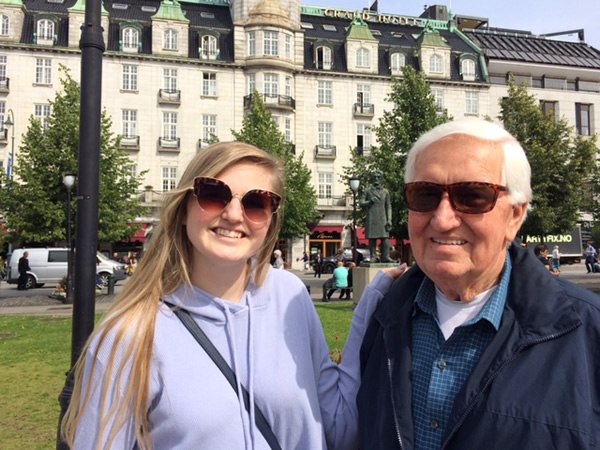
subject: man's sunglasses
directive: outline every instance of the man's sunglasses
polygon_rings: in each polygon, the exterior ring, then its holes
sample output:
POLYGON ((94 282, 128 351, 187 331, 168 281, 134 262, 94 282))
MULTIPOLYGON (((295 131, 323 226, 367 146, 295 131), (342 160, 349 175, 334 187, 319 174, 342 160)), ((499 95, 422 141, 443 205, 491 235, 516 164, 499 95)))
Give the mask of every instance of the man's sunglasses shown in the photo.
POLYGON ((500 192, 508 191, 505 186, 482 182, 461 182, 450 184, 440 184, 428 182, 413 182, 404 184, 404 197, 409 210, 417 212, 431 212, 436 210, 442 199, 444 192, 448 193, 449 198, 451 205, 457 212, 469 214, 480 214, 488 212, 494 208, 500 192))
POLYGON ((272 215, 278 211, 281 200, 281 196, 268 190, 254 189, 247 191, 243 196, 239 194, 233 195, 229 186, 219 179, 208 177, 196 177, 194 180, 193 193, 201 209, 210 213, 222 212, 235 196, 240 200, 245 215, 248 220, 254 223, 263 223, 269 220, 272 215))

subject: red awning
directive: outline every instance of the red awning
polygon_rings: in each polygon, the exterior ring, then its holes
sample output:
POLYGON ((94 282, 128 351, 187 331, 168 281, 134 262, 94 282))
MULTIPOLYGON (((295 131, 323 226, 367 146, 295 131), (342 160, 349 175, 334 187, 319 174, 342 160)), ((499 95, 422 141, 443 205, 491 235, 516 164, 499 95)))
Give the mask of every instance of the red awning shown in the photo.
MULTIPOLYGON (((368 246, 369 242, 369 241, 365 236, 365 228, 363 227, 357 227, 357 236, 358 244, 360 245, 364 245, 368 246)), ((397 245, 397 241, 396 238, 391 237, 389 242, 393 245, 397 245)))
POLYGON ((315 226, 310 229, 311 233, 332 233, 336 232, 337 233, 341 233, 343 229, 343 226, 324 226, 326 225, 321 226, 317 225, 319 226, 315 226))
POLYGON ((141 242, 145 242, 146 236, 146 229, 148 224, 144 223, 140 223, 142 224, 131 224, 134 225, 141 225, 141 229, 136 231, 132 237, 130 238, 129 242, 133 242, 137 241, 141 242))

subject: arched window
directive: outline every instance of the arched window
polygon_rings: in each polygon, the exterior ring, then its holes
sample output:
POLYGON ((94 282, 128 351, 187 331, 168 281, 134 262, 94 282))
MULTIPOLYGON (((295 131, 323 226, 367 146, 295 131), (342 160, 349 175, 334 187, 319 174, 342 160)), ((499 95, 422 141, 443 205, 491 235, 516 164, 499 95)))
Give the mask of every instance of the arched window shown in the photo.
POLYGON ((203 35, 200 40, 200 44, 199 53, 201 59, 212 59, 212 60, 216 59, 218 53, 217 42, 217 37, 210 35, 203 35))
POLYGON ((43 19, 38 21, 37 28, 37 39, 42 40, 53 41, 54 37, 54 22, 48 19, 43 19))
POLYGON ((391 73, 394 75, 401 75, 402 73, 402 68, 405 64, 405 56, 403 53, 395 52, 397 53, 392 53, 390 57, 390 65, 391 73))
POLYGON ((163 40, 163 48, 167 50, 177 50, 178 48, 178 32, 175 30, 171 29, 167 29, 164 33, 163 40))
POLYGON ((316 50, 316 66, 320 69, 331 70, 332 64, 332 53, 331 48, 325 46, 319 46, 316 50))
POLYGON ((370 52, 367 48, 361 47, 357 50, 356 55, 356 66, 359 67, 370 67, 370 52))
POLYGON ((0 15, 0 35, 5 36, 9 35, 9 16, 5 15, 0 15))
POLYGON ((429 67, 430 73, 443 73, 443 69, 442 58, 439 54, 435 54, 430 57, 429 62, 429 67))
POLYGON ((139 32, 136 28, 128 27, 123 30, 122 35, 122 48, 124 52, 138 52, 139 38, 139 32))
POLYGON ((474 80, 475 78, 475 62, 471 59, 464 59, 461 64, 461 70, 463 78, 463 79, 470 80, 474 80))

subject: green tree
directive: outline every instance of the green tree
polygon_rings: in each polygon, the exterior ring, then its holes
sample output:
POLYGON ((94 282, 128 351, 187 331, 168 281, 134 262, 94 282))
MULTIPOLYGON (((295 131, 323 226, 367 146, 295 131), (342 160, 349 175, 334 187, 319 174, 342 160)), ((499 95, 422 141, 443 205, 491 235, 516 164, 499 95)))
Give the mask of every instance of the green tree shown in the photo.
POLYGON ((499 118, 503 123, 506 130, 515 136, 524 148, 531 166, 533 198, 528 216, 521 229, 521 234, 534 236, 566 232, 574 228, 583 209, 591 206, 590 195, 584 195, 585 190, 589 190, 594 174, 598 174, 598 166, 595 159, 596 149, 596 138, 585 139, 577 135, 566 119, 556 117, 552 114, 544 114, 535 95, 529 94, 525 84, 517 85, 511 76, 508 86, 508 96, 500 101, 501 111, 499 118))
POLYGON ((266 108, 259 94, 255 91, 252 97, 252 102, 249 113, 244 118, 242 128, 239 132, 232 130, 233 135, 237 141, 248 143, 276 155, 284 162, 286 193, 282 209, 283 219, 280 238, 289 238, 298 237, 309 232, 307 225, 317 219, 319 214, 316 208, 316 194, 311 182, 311 171, 302 161, 302 155, 295 157, 291 152, 291 145, 285 142, 285 137, 279 130, 271 114, 266 108))
MULTIPOLYGON (((359 154, 356 150, 352 150, 351 166, 344 168, 342 181, 347 184, 350 176, 355 173, 361 180, 361 189, 371 184, 371 173, 377 169, 383 172, 383 185, 389 190, 392 208, 392 228, 390 234, 396 237, 407 236, 407 210, 403 200, 402 188, 404 181, 404 168, 407 154, 414 143, 423 133, 440 124, 450 120, 446 113, 440 113, 429 85, 424 74, 409 66, 404 66, 402 79, 393 79, 391 91, 385 99, 394 106, 390 111, 384 111, 378 125, 371 128, 377 138, 378 146, 371 147, 370 155, 359 154)), ((360 211, 361 221, 365 211, 360 211)))
MULTIPOLYGON (((69 172, 76 173, 78 166, 80 87, 65 67, 61 66, 61 78, 62 92, 58 92, 51 103, 52 113, 47 118, 46 128, 37 118, 30 117, 28 128, 23 136, 18 157, 13 168, 14 180, 6 180, 6 174, 0 174, 2 184, 7 189, 0 189, 0 203, 9 233, 4 239, 14 243, 53 245, 66 238, 66 190, 62 181, 63 175, 69 172)), ((131 237, 136 229, 129 224, 146 211, 135 195, 141 182, 138 178, 131 176, 133 163, 124 151, 119 150, 119 141, 111 132, 111 120, 103 110, 101 121, 100 186, 98 239, 102 242, 111 242, 131 237)), ((75 200, 77 190, 75 185, 72 192, 75 200)), ((73 200, 73 213, 75 218, 76 204, 73 200)))

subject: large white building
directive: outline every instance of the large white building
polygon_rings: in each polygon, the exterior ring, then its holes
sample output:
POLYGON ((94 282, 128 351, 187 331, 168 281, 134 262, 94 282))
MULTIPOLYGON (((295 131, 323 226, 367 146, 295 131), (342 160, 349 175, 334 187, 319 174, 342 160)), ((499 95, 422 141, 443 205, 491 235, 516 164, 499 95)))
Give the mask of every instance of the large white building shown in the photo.
MULTIPOLYGON (((302 156, 312 172, 322 218, 318 224, 310 224, 312 234, 283 249, 293 266, 304 250, 329 254, 337 247, 351 245, 347 226, 352 204, 340 174, 350 162, 350 147, 368 153, 375 140, 369 129, 391 105, 384 100, 391 86, 391 77, 401 75, 402 65, 411 65, 424 72, 440 107, 456 118, 468 116, 497 117, 509 74, 526 83, 546 109, 552 109, 575 125, 580 135, 591 135, 600 129, 600 52, 584 43, 582 30, 580 42, 566 42, 521 31, 488 28, 486 19, 451 13, 443 6, 430 6, 420 18, 395 15, 370 10, 352 11, 300 5, 300 0, 118 0, 106 1, 102 13, 106 49, 103 62, 102 105, 113 118, 114 133, 124 136, 120 144, 136 164, 137 172, 148 170, 141 193, 151 212, 140 220, 146 230, 133 239, 141 242, 156 220, 155 210, 162 192, 173 188, 189 160, 214 136, 223 141, 232 139, 231 129, 239 130, 252 92, 259 92, 298 157, 302 156)), ((18 148, 31 114, 42 119, 50 113, 49 101, 60 87, 59 65, 65 65, 78 80, 80 71, 79 37, 84 15, 84 0, 0 0, 0 124, 10 116, 14 127, 0 126, 0 166, 9 171, 12 150, 18 162, 18 148)))

